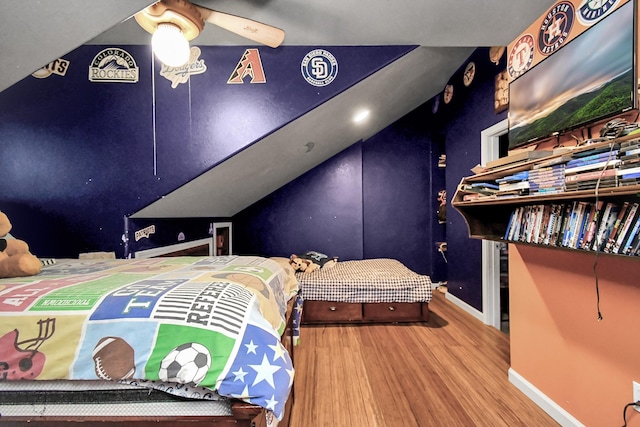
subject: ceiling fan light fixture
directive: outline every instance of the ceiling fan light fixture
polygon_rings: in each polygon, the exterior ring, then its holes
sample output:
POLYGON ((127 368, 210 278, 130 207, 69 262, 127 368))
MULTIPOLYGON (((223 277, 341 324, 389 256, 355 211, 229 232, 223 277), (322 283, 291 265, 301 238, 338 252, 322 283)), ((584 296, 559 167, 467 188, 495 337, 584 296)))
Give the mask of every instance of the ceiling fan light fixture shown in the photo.
POLYGON ((178 67, 187 63, 189 59, 190 53, 189 43, 179 27, 171 23, 160 23, 152 36, 152 48, 154 53, 159 60, 167 66, 178 67))

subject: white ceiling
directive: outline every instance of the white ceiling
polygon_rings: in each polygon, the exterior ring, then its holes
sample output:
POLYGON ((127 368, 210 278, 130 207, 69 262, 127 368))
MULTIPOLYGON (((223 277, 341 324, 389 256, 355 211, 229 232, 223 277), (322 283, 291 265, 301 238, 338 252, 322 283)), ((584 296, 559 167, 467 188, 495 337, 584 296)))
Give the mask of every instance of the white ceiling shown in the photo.
MULTIPOLYGON (((420 45, 417 49, 341 95, 268 137, 272 144, 290 149, 291 144, 305 145, 309 140, 317 142, 314 150, 291 164, 298 164, 295 170, 273 171, 268 168, 241 168, 235 162, 254 162, 260 158, 259 165, 268 165, 268 154, 255 145, 137 213, 139 217, 231 216, 350 145, 371 136, 440 92, 451 75, 478 46, 505 46, 556 2, 551 0, 327 0, 320 2, 292 0, 193 0, 199 5, 277 26, 286 31, 284 45, 323 46, 394 45, 420 45), (232 177, 230 182, 253 181, 252 190, 233 187, 233 195, 219 185, 222 168, 238 171, 256 170, 254 176, 232 177), (366 127, 354 128, 347 113, 351 107, 369 103, 377 108, 366 127), (319 120, 335 124, 331 133, 312 125, 319 120), (384 95, 384 99, 375 99, 375 93, 384 95), (202 188, 207 188, 208 197, 203 197, 202 188)), ((83 44, 147 44, 151 37, 129 17, 154 1, 144 0, 0 0, 0 92, 44 65, 83 44)), ((201 45, 250 45, 255 44, 208 23, 194 43, 201 45)))

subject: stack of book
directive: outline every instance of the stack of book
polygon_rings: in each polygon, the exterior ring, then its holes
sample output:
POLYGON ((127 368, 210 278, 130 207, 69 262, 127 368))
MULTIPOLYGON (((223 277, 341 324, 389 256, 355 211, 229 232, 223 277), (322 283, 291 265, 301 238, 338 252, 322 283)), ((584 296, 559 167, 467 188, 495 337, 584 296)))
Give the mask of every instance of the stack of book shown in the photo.
POLYGON ((619 185, 636 185, 640 183, 640 140, 633 140, 631 141, 626 141, 620 144, 620 156, 619 154, 620 161, 618 173, 619 185))
POLYGON ((565 174, 565 187, 567 191, 588 190, 597 188, 614 187, 618 185, 618 177, 616 168, 621 162, 618 156, 620 150, 614 146, 604 146, 597 149, 580 152, 573 155, 573 158, 566 163, 565 174))
POLYGON ((631 202, 615 203, 600 200, 596 203, 583 201, 532 205, 515 207, 503 239, 510 241, 532 243, 616 254, 640 256, 640 202, 631 202))
POLYGON ((565 191, 565 164, 557 164, 539 168, 529 171, 530 194, 547 194, 560 193, 565 191))
POLYGON ((463 201, 468 201, 475 200, 479 198, 490 197, 494 197, 499 190, 499 186, 497 184, 488 182, 478 182, 480 183, 464 184, 459 185, 458 190, 463 193, 465 193, 463 197, 463 201))
POLYGON ((530 183, 528 179, 529 175, 529 171, 524 171, 497 179, 498 187, 498 191, 495 196, 498 198, 513 197, 527 195, 529 194, 530 183))

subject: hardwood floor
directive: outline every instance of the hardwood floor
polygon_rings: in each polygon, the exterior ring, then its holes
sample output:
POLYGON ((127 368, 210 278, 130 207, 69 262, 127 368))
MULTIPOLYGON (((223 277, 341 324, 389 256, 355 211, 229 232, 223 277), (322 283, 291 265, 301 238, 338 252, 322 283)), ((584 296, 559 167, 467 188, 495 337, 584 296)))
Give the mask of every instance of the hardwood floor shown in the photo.
POLYGON ((428 323, 371 325, 303 326, 300 345, 294 351, 295 375, 295 398, 290 427, 347 427, 506 426, 555 426, 559 425, 508 381, 509 355, 509 338, 494 328, 485 325, 445 299, 443 293, 436 292, 430 305, 431 317, 428 323))

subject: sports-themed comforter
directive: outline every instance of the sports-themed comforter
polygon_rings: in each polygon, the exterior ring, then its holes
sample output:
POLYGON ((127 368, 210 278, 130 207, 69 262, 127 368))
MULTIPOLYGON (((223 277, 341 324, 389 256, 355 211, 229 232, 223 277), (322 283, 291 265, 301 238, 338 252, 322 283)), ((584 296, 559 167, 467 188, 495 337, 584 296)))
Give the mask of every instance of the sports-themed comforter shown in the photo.
POLYGON ((0 280, 0 380, 117 380, 129 382, 135 379, 165 391, 180 390, 167 384, 186 384, 212 390, 223 396, 239 398, 268 409, 281 420, 294 375, 293 363, 279 339, 285 328, 287 301, 297 293, 297 281, 272 258, 225 256, 221 257, 187 257, 117 260, 60 261, 43 269, 37 276, 0 280))

